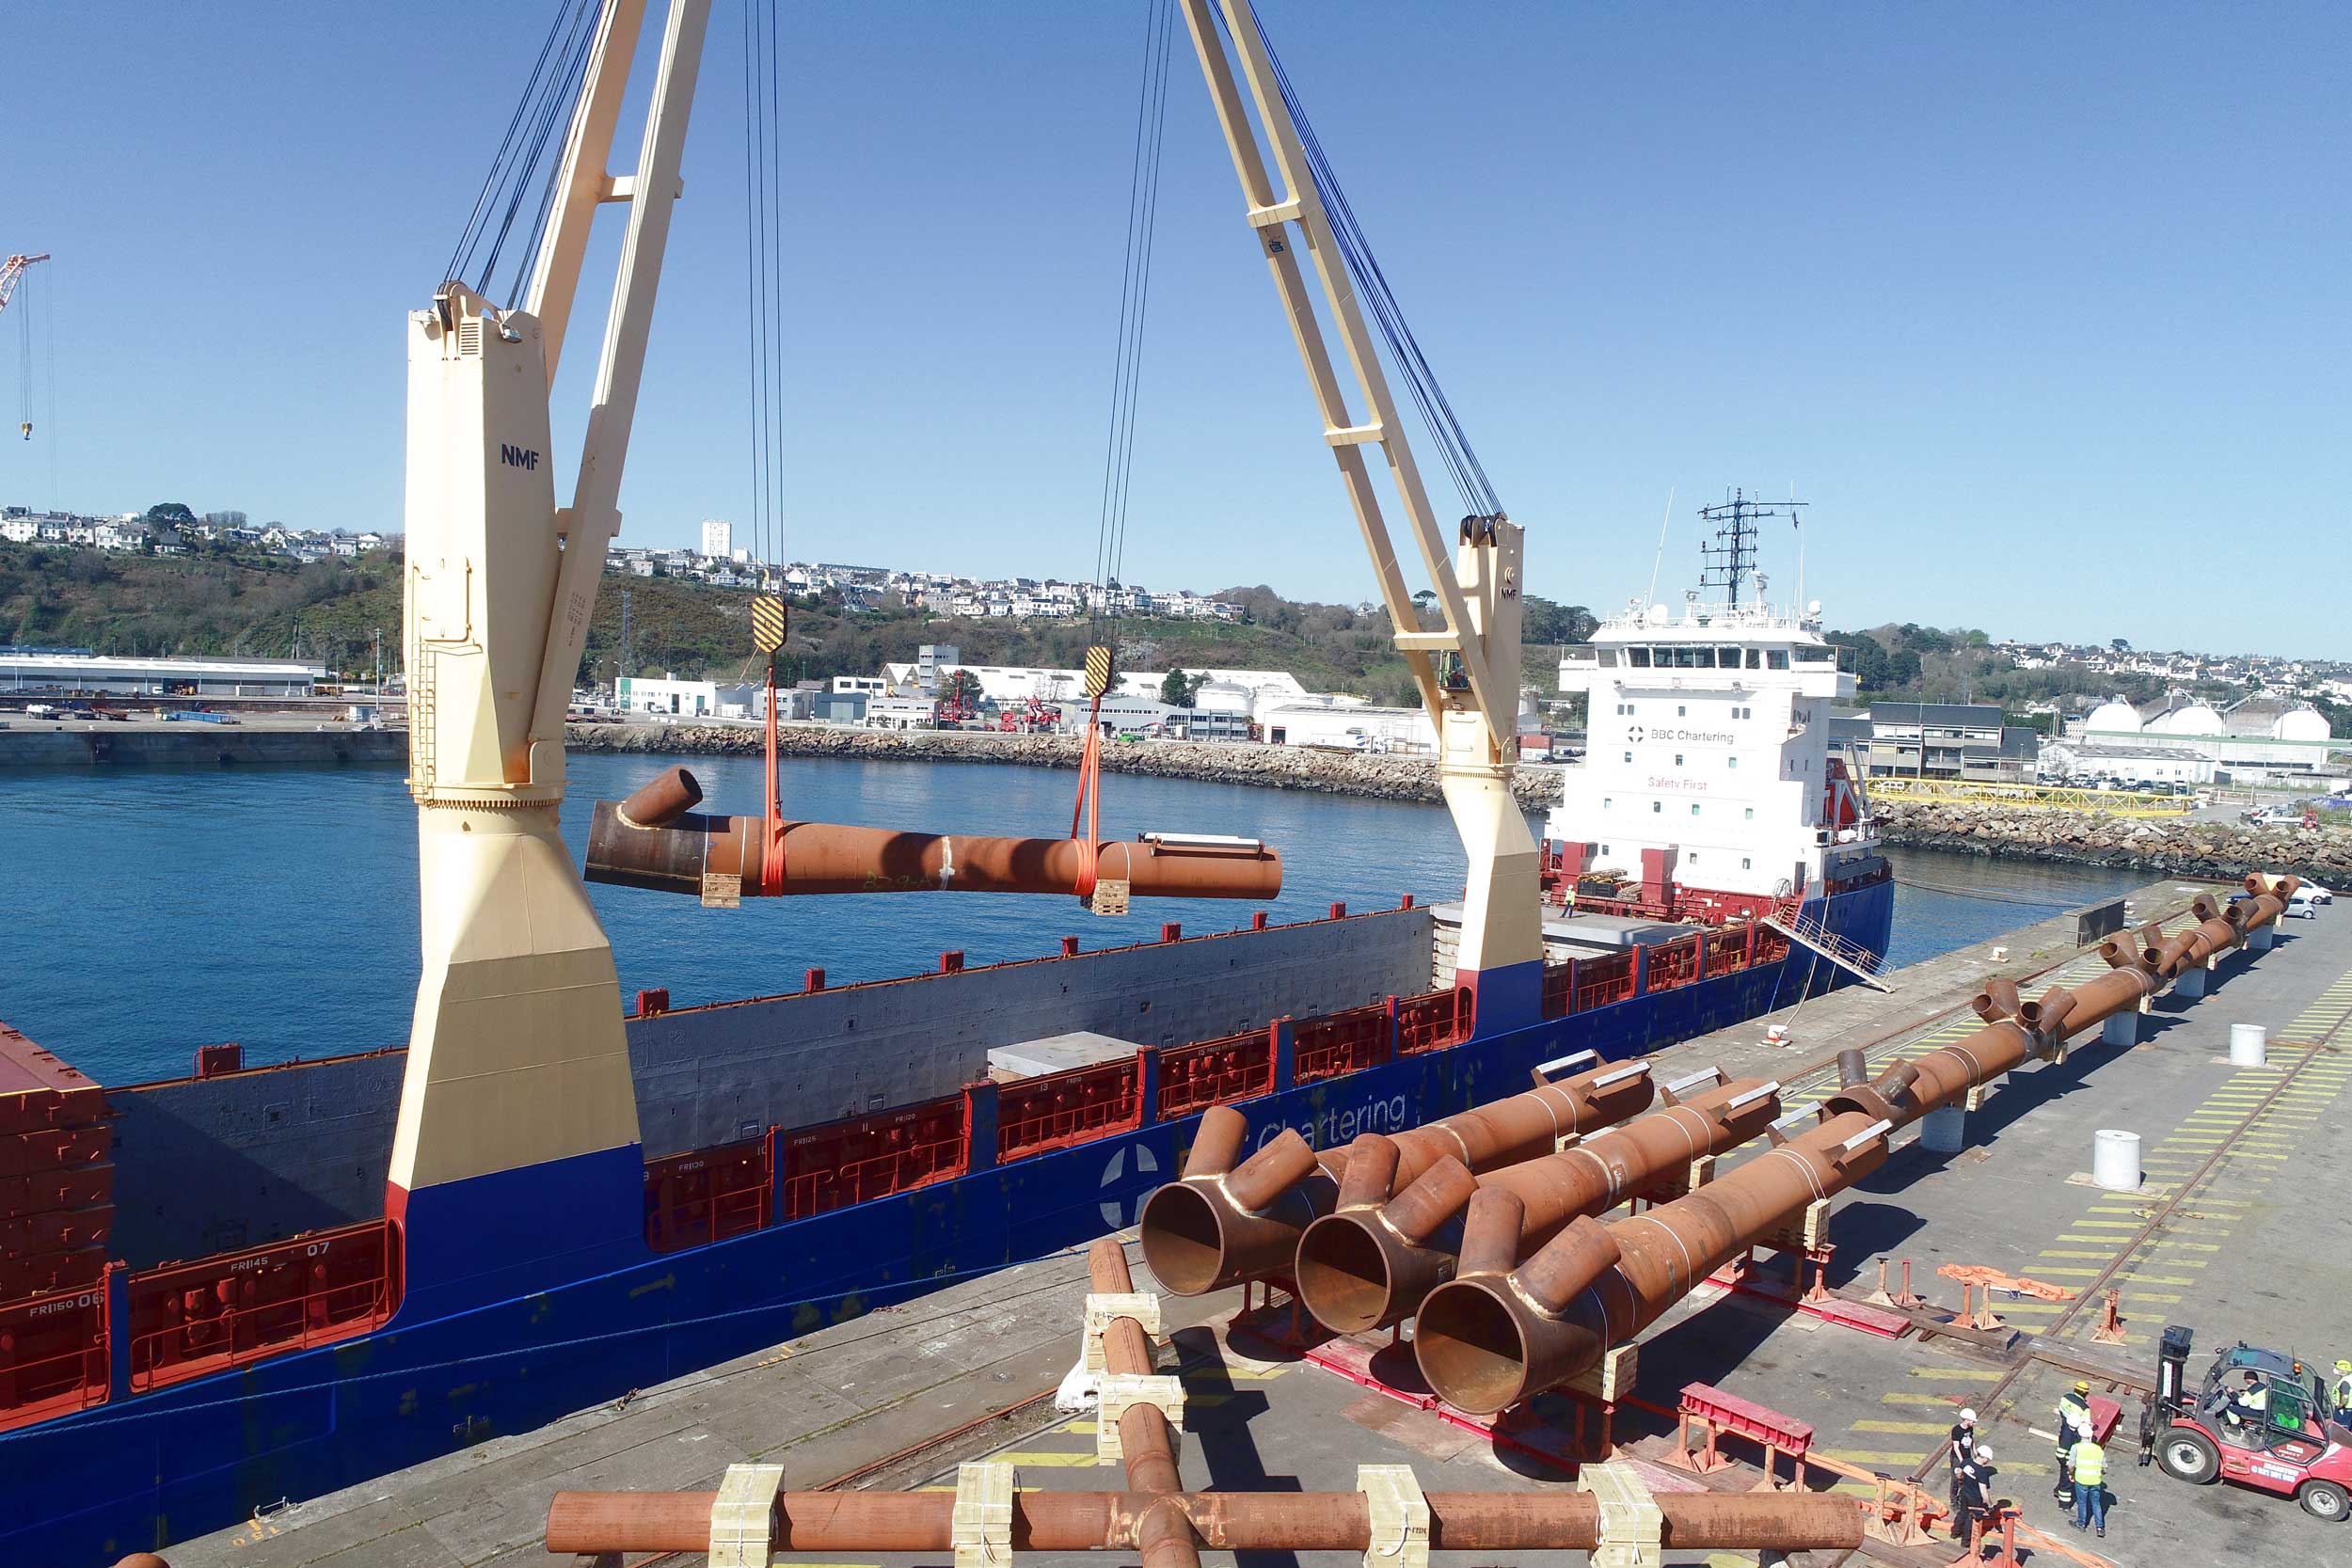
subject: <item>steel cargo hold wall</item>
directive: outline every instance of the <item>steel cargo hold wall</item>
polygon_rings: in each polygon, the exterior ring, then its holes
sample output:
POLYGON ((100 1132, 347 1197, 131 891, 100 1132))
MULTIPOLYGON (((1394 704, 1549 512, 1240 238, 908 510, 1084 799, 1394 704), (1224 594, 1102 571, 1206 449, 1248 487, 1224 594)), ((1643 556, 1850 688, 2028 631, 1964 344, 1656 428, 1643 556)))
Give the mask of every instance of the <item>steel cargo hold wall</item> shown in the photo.
MULTIPOLYGON (((1262 1027, 1284 1013, 1305 1019, 1426 990, 1431 935, 1430 911, 1417 908, 1022 962, 663 1013, 628 1022, 645 1154, 656 1159, 747 1137, 769 1126, 801 1127, 951 1095, 986 1071, 988 1050, 1061 1033, 1091 1031, 1150 1046, 1173 1047, 1262 1027)), ((909 967, 929 958, 910 951, 909 967)))

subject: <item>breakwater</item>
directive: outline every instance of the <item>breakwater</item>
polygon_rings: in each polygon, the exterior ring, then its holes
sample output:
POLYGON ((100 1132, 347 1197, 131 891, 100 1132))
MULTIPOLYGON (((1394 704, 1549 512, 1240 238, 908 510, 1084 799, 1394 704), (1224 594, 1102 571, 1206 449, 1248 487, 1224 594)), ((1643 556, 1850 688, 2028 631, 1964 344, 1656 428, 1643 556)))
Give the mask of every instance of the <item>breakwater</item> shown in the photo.
MULTIPOLYGON (((1224 784, 1233 784, 1372 799, 1433 803, 1441 800, 1435 761, 1429 758, 1341 753, 1287 746, 1182 741, 1107 744, 1102 753, 1104 772, 1224 784)), ((779 731, 779 752, 786 757, 882 761, 984 763, 1075 769, 1083 743, 1075 736, 918 731, 903 732, 791 726, 779 731)), ((626 753, 753 756, 761 753, 765 739, 755 727, 593 723, 567 730, 567 751, 626 753)), ((1559 799, 1559 782, 1549 768, 1522 768, 1515 784, 1521 806, 1536 811, 1559 799)))
POLYGON ((172 767, 405 764, 405 730, 364 729, 346 724, 310 725, 251 723, 230 726, 200 722, 99 722, 0 730, 0 768, 87 768, 96 766, 162 766, 172 767))
POLYGON ((1895 846, 2235 879, 2249 871, 2291 872, 2335 889, 2352 879, 2352 828, 2258 829, 2222 820, 2137 819, 2055 810, 2027 810, 1994 805, 1881 800, 1873 804, 1885 841, 1895 846))

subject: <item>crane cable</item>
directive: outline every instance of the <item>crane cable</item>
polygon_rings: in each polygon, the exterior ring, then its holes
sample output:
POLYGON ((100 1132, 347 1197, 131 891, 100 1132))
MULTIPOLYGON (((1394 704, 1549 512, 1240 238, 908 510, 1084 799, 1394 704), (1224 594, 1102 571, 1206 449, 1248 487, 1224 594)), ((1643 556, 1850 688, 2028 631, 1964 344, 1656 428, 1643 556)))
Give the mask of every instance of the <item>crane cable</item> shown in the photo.
POLYGON ((1483 517, 1502 516, 1503 507, 1459 419, 1411 328, 1299 97, 1252 3, 1250 11, 1284 104, 1292 119, 1346 271, 1372 314, 1392 361, 1438 450, 1467 514, 1483 517))
POLYGON ((781 465, 784 447, 783 290, 781 214, 784 158, 781 141, 779 24, 776 0, 742 0, 747 318, 752 382, 750 407, 751 553, 758 574, 751 613, 755 647, 765 655, 765 677, 762 882, 770 894, 782 891, 786 850, 779 759, 779 664, 784 657, 787 617, 779 580, 784 534, 781 465))
POLYGON ((471 275, 471 289, 487 299, 510 238, 535 188, 538 198, 524 244, 517 252, 504 297, 506 309, 516 309, 523 297, 552 208, 563 149, 586 76, 587 64, 611 0, 561 0, 472 209, 442 273, 442 279, 464 282, 471 275))
POLYGON ((1094 901, 1100 834, 1102 701, 1116 685, 1114 651, 1118 618, 1109 600, 1113 583, 1125 593, 1123 555, 1128 530, 1142 356, 1151 288, 1175 8, 1172 0, 1148 0, 1125 225, 1125 246, 1098 523, 1086 678, 1089 709, 1071 833, 1080 854, 1074 892, 1082 901, 1094 901))

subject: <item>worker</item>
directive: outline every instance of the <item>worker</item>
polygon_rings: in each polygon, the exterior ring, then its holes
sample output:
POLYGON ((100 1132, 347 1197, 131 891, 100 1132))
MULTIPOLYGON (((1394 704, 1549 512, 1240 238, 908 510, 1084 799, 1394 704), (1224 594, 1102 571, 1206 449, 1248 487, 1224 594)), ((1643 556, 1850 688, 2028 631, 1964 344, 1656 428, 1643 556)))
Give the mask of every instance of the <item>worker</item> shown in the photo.
POLYGON ((2352 1360, 2339 1359, 2333 1365, 2337 1375, 2330 1391, 2330 1402, 2333 1408, 2333 1419, 2340 1424, 2352 1426, 2352 1360))
POLYGON ((2088 1400, 2090 1387, 2088 1381, 2077 1381, 2057 1404, 2057 1480, 2052 1495, 2060 1501, 2069 1501, 2072 1488, 2070 1456, 2075 1444, 2092 1432, 2088 1400))
MULTIPOLYGON (((1975 1429, 1978 1418, 1973 1408, 1963 1408, 1949 1432, 1947 1457, 1948 1476, 1950 1513, 1958 1530, 1962 1517, 1960 1505, 1964 1478, 1975 1457, 1977 1443, 1975 1429)), ((1962 1539, 1965 1538, 1964 1530, 1961 1530, 1962 1539)))
POLYGON ((1989 1511, 1989 1488, 1993 1452, 1990 1447, 1972 1447, 1970 1458, 1963 1466, 1955 1490, 1953 1521, 1955 1539, 1964 1543, 1974 1543, 1977 1526, 1989 1511))
POLYGON ((2242 1386, 2232 1393, 2226 1418, 2232 1425, 2260 1427, 2267 1410, 2267 1392, 2258 1372, 2249 1369, 2245 1373, 2242 1386))
POLYGON ((2074 1448, 2070 1455, 2070 1465, 2075 1490, 2075 1527, 2078 1530, 2095 1527, 2096 1533, 2101 1539, 2105 1536, 2106 1493, 2104 1486, 2104 1448, 2087 1433, 2074 1448))

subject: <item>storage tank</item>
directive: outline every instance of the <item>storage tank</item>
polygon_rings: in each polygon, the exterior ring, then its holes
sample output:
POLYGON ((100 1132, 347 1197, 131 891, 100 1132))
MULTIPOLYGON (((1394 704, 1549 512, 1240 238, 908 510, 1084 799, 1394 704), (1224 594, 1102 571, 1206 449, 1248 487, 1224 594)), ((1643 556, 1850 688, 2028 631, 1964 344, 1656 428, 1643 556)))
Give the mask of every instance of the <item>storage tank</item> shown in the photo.
POLYGON ((2083 726, 2087 731, 2135 734, 2140 731, 2139 716, 2133 704, 2120 699, 2110 699, 2092 709, 2083 726))
POLYGON ((2280 714, 2272 726, 2273 738, 2296 741, 2321 741, 2330 737, 2328 720, 2309 704, 2297 704, 2280 714))
POLYGON ((2220 736, 2226 734, 2225 724, 2217 711, 2204 702, 2192 699, 2162 714, 2148 725, 2149 732, 2175 736, 2220 736))

